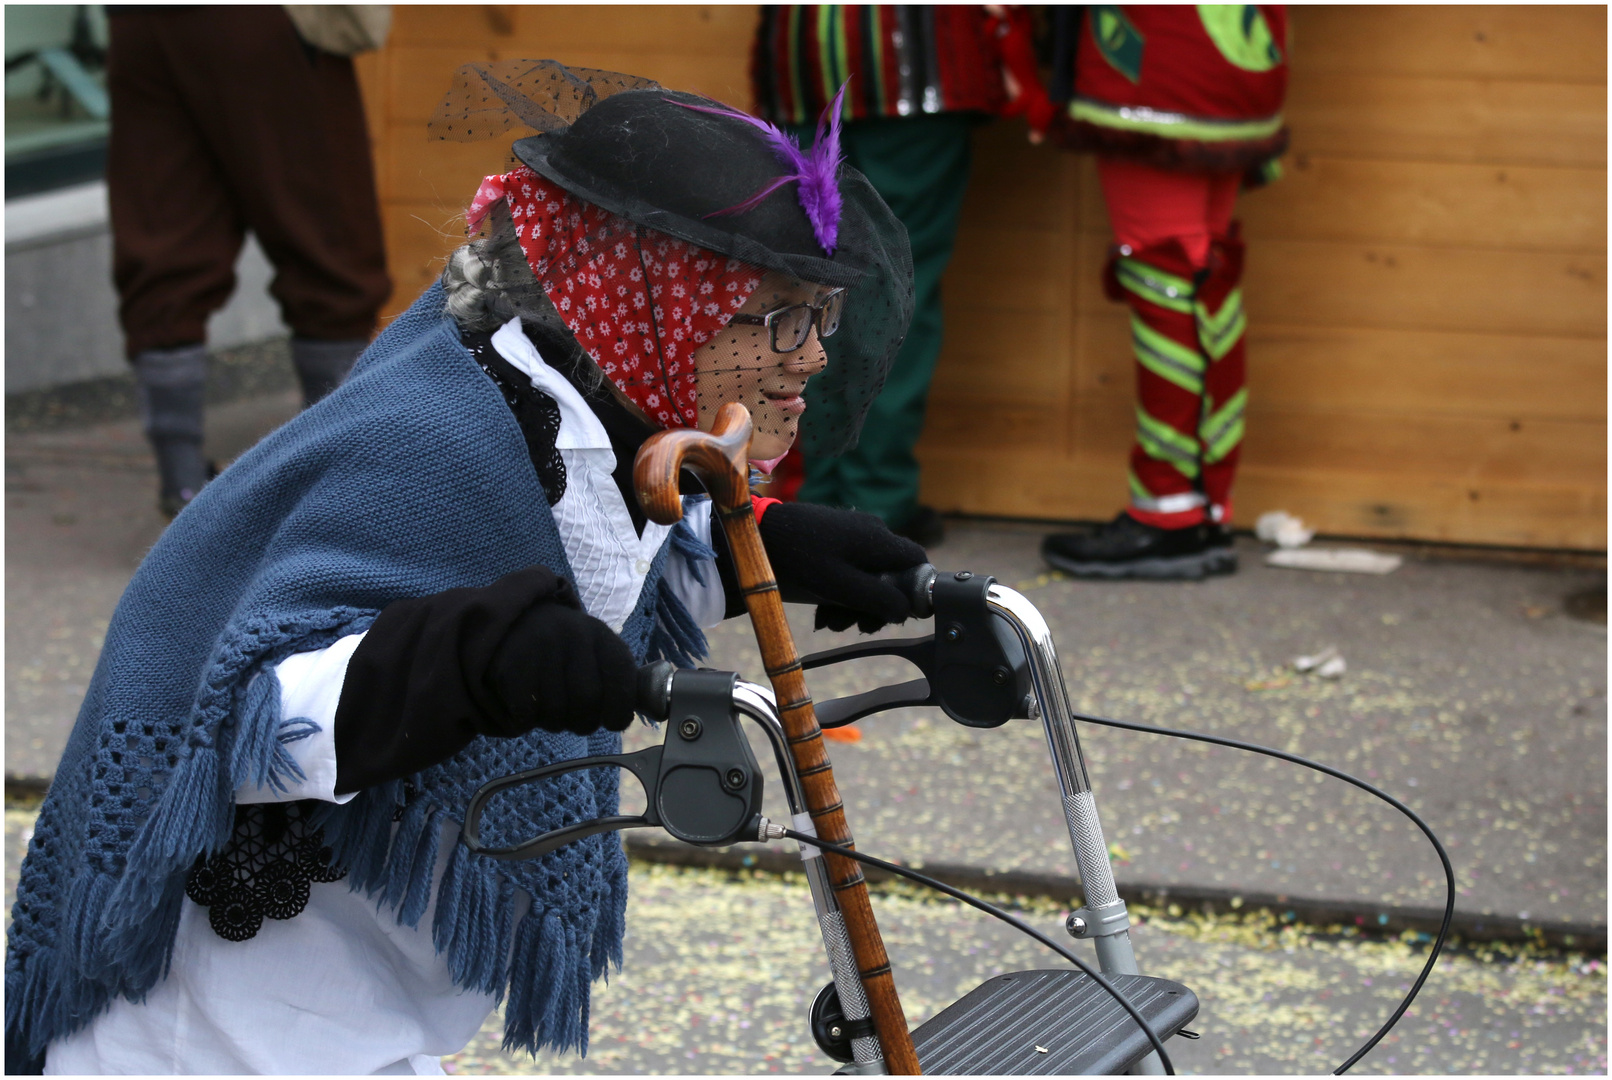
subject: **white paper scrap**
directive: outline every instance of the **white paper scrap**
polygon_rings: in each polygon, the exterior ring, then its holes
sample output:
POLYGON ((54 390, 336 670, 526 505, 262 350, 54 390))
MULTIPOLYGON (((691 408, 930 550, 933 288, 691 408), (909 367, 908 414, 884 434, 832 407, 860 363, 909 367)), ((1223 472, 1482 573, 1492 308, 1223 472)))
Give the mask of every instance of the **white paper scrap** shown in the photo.
POLYGON ((1307 673, 1316 669, 1340 655, 1335 646, 1328 645, 1316 654, 1296 657, 1290 664, 1298 673, 1307 673))
POLYGON ((1277 510, 1265 513, 1258 518, 1255 528, 1256 537, 1262 541, 1275 544, 1284 549, 1299 548, 1305 546, 1314 537, 1315 531, 1305 526, 1302 520, 1284 511, 1277 510))
POLYGON ((1381 553, 1362 549, 1330 548, 1308 548, 1282 549, 1269 553, 1265 559, 1267 565, 1285 568, 1372 574, 1388 574, 1399 568, 1403 561, 1401 556, 1381 553))

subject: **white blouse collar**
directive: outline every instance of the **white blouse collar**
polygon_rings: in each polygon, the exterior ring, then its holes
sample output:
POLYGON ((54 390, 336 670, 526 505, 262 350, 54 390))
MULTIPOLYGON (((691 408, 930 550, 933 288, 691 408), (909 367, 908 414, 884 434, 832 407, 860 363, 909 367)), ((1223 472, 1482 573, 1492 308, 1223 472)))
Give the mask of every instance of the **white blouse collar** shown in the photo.
POLYGON ((561 411, 561 424, 556 443, 557 449, 612 449, 604 427, 572 384, 562 375, 545 362, 523 330, 519 317, 512 319, 492 335, 492 344, 499 354, 529 377, 533 386, 555 399, 561 411))

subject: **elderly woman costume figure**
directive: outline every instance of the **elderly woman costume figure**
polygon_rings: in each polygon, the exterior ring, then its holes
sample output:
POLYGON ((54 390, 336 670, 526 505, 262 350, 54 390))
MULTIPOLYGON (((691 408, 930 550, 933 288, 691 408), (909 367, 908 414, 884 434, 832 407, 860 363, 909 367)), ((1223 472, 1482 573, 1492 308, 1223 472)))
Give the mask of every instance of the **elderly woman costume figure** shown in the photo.
MULTIPOLYGON (((593 837, 527 863, 472 857, 456 838, 468 798, 488 779, 555 760, 614 751, 631 719, 634 665, 659 656, 687 663, 705 650, 701 628, 743 610, 726 553, 698 488, 685 489, 685 522, 671 529, 646 521, 630 490, 634 451, 656 428, 709 425, 721 403, 740 400, 756 417, 755 458, 778 458, 795 438, 807 378, 824 379, 823 408, 804 418, 803 438, 822 453, 850 444, 911 317, 911 269, 904 233, 864 179, 825 151, 807 157, 744 115, 640 79, 538 61, 465 67, 432 124, 443 138, 489 138, 521 126, 542 132, 514 143, 518 166, 484 182, 469 212, 478 232, 434 286, 376 340, 341 387, 247 452, 179 514, 125 592, 23 865, 5 962, 7 1072, 428 1073, 467 1043, 502 997, 506 1047, 586 1050, 589 984, 621 959, 627 864, 616 834, 593 837)), ((758 511, 785 598, 818 603, 818 625, 871 629, 909 616, 906 599, 876 576, 923 562, 923 552, 868 515, 781 503, 758 511)), ((490 811, 483 830, 493 841, 615 812, 615 770, 577 772, 490 811)))

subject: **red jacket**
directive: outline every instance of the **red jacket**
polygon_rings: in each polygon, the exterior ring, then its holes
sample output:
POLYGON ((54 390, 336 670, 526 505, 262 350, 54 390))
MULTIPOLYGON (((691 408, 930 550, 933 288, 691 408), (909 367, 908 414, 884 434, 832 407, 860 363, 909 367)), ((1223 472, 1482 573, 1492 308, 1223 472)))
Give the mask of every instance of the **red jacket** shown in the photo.
POLYGON ((1286 148, 1288 135, 1282 116, 1288 73, 1285 6, 1277 5, 1092 5, 1086 9, 1076 51, 1074 93, 1061 134, 1067 145, 1189 171, 1241 171, 1278 156, 1286 148))

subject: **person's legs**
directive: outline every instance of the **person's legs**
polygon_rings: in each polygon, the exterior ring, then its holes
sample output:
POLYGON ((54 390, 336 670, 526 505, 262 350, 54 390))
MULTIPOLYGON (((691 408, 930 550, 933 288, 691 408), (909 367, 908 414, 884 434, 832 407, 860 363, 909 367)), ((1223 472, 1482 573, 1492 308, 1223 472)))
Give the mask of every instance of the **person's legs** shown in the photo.
POLYGON ((234 265, 244 239, 244 225, 218 163, 176 82, 175 68, 186 60, 173 49, 166 12, 118 14, 111 21, 108 86, 114 117, 108 148, 108 183, 113 239, 113 273, 127 354, 133 366, 142 418, 160 470, 159 506, 173 515, 205 484, 209 469, 202 455, 203 406, 207 365, 204 341, 208 317, 225 303, 235 284, 234 265))
POLYGON ((212 469, 202 453, 207 358, 206 345, 200 343, 169 349, 144 349, 133 360, 136 376, 136 394, 144 430, 156 457, 160 479, 158 508, 170 517, 178 513, 209 481, 212 469))
POLYGON ((1200 345, 1208 361, 1198 437, 1202 453, 1202 486, 1212 520, 1224 528, 1231 520, 1231 492, 1240 454, 1247 397, 1244 341, 1246 325, 1240 286, 1245 248, 1234 223, 1215 236, 1208 273, 1199 287, 1196 305, 1200 345))
POLYGON ((1135 364, 1137 393, 1135 441, 1130 456, 1130 514, 1137 519, 1160 528, 1185 528, 1202 522, 1205 499, 1199 488, 1201 455, 1197 437, 1207 363, 1199 347, 1194 305, 1196 268, 1179 242, 1172 240, 1145 248, 1130 248, 1115 261, 1111 274, 1131 309, 1131 341, 1135 364))
POLYGON ((915 311, 911 327, 882 390, 869 409, 858 446, 837 458, 805 460, 806 479, 797 496, 803 501, 854 507, 877 515, 898 531, 913 528, 918 511, 919 467, 913 451, 923 427, 929 387, 941 347, 942 313, 940 282, 951 255, 970 166, 972 120, 959 114, 862 121, 846 125, 843 137, 849 163, 864 173, 909 232, 915 273, 915 311))
POLYGON ((1211 176, 1168 172, 1128 162, 1099 159, 1099 172, 1117 248, 1108 279, 1132 309, 1132 346, 1137 365, 1137 426, 1130 467, 1131 515, 1160 528, 1185 528, 1203 521, 1205 500, 1201 490, 1201 450, 1197 440, 1207 362, 1199 343, 1195 304, 1198 279, 1209 260, 1212 231, 1209 215, 1213 185, 1211 176))
POLYGON ((1241 269, 1241 248, 1228 225, 1237 189, 1235 176, 1172 173, 1133 163, 1099 159, 1099 173, 1117 246, 1105 274, 1109 296, 1129 303, 1138 392, 1136 439, 1129 459, 1130 506, 1118 520, 1092 534, 1052 535, 1042 548, 1049 561, 1072 572, 1106 576, 1196 576, 1235 568, 1224 534, 1212 526, 1229 514, 1229 490, 1243 424, 1242 300, 1235 286, 1241 269))
POLYGON ((277 270, 270 288, 293 332, 292 355, 307 403, 312 403, 339 383, 368 342, 380 308, 390 294, 368 136, 360 93, 350 60, 313 50, 303 43, 282 10, 272 7, 222 7, 199 10, 176 22, 175 32, 196 61, 185 80, 185 91, 199 113, 246 221, 277 270), (208 48, 214 41, 228 41, 227 49, 208 48))
POLYGON ((126 352, 130 360, 147 348, 170 348, 204 341, 208 317, 226 302, 235 285, 234 265, 244 240, 245 225, 220 163, 181 86, 180 70, 189 58, 174 48, 168 12, 136 12, 112 17, 108 65, 108 89, 114 117, 109 139, 107 177, 114 250, 114 282, 118 290, 126 352))
POLYGON ((1225 228, 1220 213, 1228 221, 1237 190, 1234 175, 1229 190, 1233 203, 1225 202, 1226 188, 1219 175, 1173 172, 1125 160, 1100 157, 1096 164, 1115 245, 1141 250, 1174 239, 1179 241, 1195 267, 1206 264, 1212 234, 1225 228))

